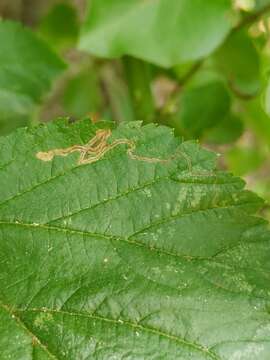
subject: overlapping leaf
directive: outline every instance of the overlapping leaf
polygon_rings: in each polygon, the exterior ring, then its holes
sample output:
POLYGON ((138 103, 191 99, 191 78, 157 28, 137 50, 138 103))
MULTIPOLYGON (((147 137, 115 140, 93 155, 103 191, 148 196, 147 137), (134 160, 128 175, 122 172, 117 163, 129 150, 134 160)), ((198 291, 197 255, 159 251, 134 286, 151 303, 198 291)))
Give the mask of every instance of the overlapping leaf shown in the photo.
POLYGON ((260 58, 255 46, 246 32, 242 31, 238 31, 231 34, 221 48, 217 51, 216 56, 217 66, 226 76, 231 87, 238 96, 247 97, 256 95, 259 92, 261 84, 260 73, 260 58))
POLYGON ((107 57, 117 57, 128 54, 163 66, 169 66, 194 60, 207 55, 221 43, 232 27, 231 0, 169 0, 92 0, 89 3, 89 11, 82 32, 80 42, 80 48, 98 56, 107 57))
POLYGON ((179 142, 168 128, 149 125, 142 127, 137 123, 130 123, 119 127, 110 134, 109 130, 99 131, 87 121, 69 126, 62 121, 35 130, 23 129, 0 141, 1 161, 0 194, 0 352, 3 359, 163 359, 268 360, 270 353, 270 295, 269 234, 264 220, 251 216, 262 203, 257 197, 243 189, 243 180, 215 170, 215 155, 201 148, 194 142, 179 142), (79 152, 89 160, 80 165, 79 152), (48 161, 44 154, 49 151, 52 159, 48 161))
POLYGON ((20 25, 21 24, 1 20, 0 25, 0 130, 1 134, 8 132, 20 125, 24 125, 31 115, 35 110, 37 105, 50 88, 52 82, 60 73, 65 67, 62 61, 43 41, 30 31, 20 25))

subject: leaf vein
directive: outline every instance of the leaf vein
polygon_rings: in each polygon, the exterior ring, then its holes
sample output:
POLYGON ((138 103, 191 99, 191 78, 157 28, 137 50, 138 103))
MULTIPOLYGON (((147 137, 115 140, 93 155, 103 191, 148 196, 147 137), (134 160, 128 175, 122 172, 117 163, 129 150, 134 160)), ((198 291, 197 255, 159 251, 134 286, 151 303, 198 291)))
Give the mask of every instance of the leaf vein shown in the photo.
POLYGON ((127 320, 119 319, 115 319, 93 314, 88 313, 76 312, 72 311, 72 312, 55 309, 51 309, 43 308, 41 309, 35 308, 31 309, 23 310, 18 309, 17 312, 37 312, 54 313, 63 315, 68 316, 83 317, 101 321, 113 324, 119 326, 125 325, 135 330, 139 330, 153 334, 161 337, 166 338, 170 341, 173 341, 185 345, 210 356, 213 360, 220 360, 218 356, 214 352, 210 352, 208 348, 200 344, 194 342, 188 341, 185 339, 158 329, 140 324, 127 320))

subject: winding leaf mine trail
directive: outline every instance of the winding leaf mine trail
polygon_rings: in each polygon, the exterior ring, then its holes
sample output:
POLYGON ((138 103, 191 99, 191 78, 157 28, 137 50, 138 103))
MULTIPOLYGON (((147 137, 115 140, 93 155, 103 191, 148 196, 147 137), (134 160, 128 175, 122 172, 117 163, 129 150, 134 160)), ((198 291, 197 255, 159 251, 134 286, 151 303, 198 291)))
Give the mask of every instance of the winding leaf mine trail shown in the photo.
POLYGON ((152 157, 147 157, 141 156, 134 154, 135 148, 136 150, 136 145, 134 141, 127 138, 117 139, 110 144, 107 141, 111 135, 111 129, 102 129, 96 131, 96 135, 85 145, 74 145, 70 147, 63 149, 54 149, 47 152, 38 152, 36 155, 37 158, 43 161, 51 161, 56 156, 66 156, 74 152, 79 152, 80 156, 77 164, 88 164, 93 163, 97 161, 102 158, 105 154, 114 148, 118 146, 123 144, 128 146, 127 153, 130 158, 134 160, 138 160, 153 163, 159 162, 161 163, 165 163, 172 160, 176 156, 174 155, 168 159, 164 159, 152 157))

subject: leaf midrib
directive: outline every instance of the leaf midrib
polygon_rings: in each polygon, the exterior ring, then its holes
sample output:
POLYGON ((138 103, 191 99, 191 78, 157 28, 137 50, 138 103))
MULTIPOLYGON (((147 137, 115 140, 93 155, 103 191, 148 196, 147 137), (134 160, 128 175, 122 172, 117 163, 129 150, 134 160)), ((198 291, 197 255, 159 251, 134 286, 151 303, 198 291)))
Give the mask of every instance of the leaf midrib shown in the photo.
MULTIPOLYGON (((134 329, 134 331, 141 331, 149 333, 165 338, 169 341, 173 341, 178 343, 192 348, 198 351, 202 352, 206 355, 209 355, 212 359, 216 360, 220 360, 218 356, 213 352, 209 351, 206 347, 200 344, 194 342, 188 341, 183 338, 168 333, 159 329, 143 325, 130 321, 122 319, 115 319, 98 315, 88 313, 76 312, 72 311, 72 312, 56 309, 50 309, 44 308, 40 309, 36 308, 23 310, 19 309, 13 310, 12 314, 18 318, 22 326, 26 327, 25 323, 21 319, 18 315, 18 313, 36 312, 41 313, 59 314, 68 316, 83 317, 91 319, 109 323, 119 326, 125 325, 126 327, 134 329)), ((32 336, 36 337, 31 330, 27 326, 27 329, 32 336)), ((50 355, 55 356, 50 351, 50 355)), ((39 342, 41 340, 38 338, 39 342)))
POLYGON ((39 345, 47 354, 51 358, 54 360, 61 360, 59 359, 58 359, 38 337, 31 331, 21 319, 14 311, 12 311, 10 307, 2 302, 1 300, 0 302, 0 307, 9 314, 14 321, 29 335, 32 340, 32 346, 34 349, 34 343, 39 345))
MULTIPOLYGON (((67 233, 71 234, 75 234, 83 236, 96 237, 102 238, 111 241, 120 241, 134 245, 144 247, 150 251, 156 251, 163 254, 183 259, 194 260, 209 260, 213 257, 207 257, 193 256, 175 253, 169 252, 163 249, 159 248, 151 247, 144 243, 131 239, 140 233, 143 232, 152 227, 158 225, 184 217, 194 215, 192 214, 201 213, 223 209, 231 209, 235 207, 240 207, 244 204, 233 204, 229 206, 223 206, 204 209, 197 209, 184 213, 180 213, 176 215, 171 215, 171 216, 153 223, 128 237, 124 237, 112 235, 107 235, 99 233, 95 233, 83 230, 73 229, 69 227, 64 227, 53 225, 33 223, 25 223, 17 221, 13 222, 0 219, 0 225, 15 226, 20 226, 28 228, 37 229, 44 229, 50 231, 55 231, 67 233)), ((235 245, 237 245, 243 241, 241 241, 235 245)), ((231 249, 232 247, 228 248, 231 249)))
MULTIPOLYGON (((70 213, 51 220, 45 224, 49 225, 61 220, 61 221, 68 218, 82 213, 85 211, 90 211, 109 202, 112 202, 116 200, 129 195, 130 194, 140 191, 157 184, 163 181, 168 181, 173 182, 178 184, 182 184, 196 186, 200 186, 204 185, 209 186, 225 186, 230 184, 237 183, 237 181, 234 181, 220 184, 216 183, 206 183, 202 181, 195 183, 191 181, 182 181, 174 178, 170 176, 156 177, 152 181, 146 182, 139 186, 135 187, 129 187, 126 191, 120 192, 114 196, 105 199, 92 205, 70 213)), ((237 192, 241 191, 241 188, 239 191, 237 188, 237 192)))

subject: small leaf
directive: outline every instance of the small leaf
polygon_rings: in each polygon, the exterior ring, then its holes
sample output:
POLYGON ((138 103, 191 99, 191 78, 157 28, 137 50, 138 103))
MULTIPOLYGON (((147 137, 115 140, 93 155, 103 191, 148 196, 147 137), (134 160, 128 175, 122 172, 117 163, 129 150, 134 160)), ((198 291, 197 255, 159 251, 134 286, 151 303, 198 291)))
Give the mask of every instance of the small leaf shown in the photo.
POLYGON ((1 356, 15 360, 30 359, 145 359, 226 360, 230 359, 260 360, 270 358, 270 345, 269 283, 270 279, 269 254, 270 235, 265 221, 252 215, 261 205, 260 198, 243 189, 243 180, 215 169, 215 154, 202 149, 194 142, 180 142, 168 128, 149 125, 142 127, 136 122, 123 124, 113 131, 106 127, 98 128, 85 121, 68 126, 63 120, 35 129, 21 129, 0 141, 1 158, 0 163, 0 342, 1 356), (53 154, 51 161, 42 161, 36 156, 40 152, 53 154), (87 160, 83 164, 80 157, 83 153, 87 160))
POLYGON ((186 136, 194 138, 200 137, 204 132, 204 131, 212 128, 218 125, 229 112, 231 103, 230 96, 223 82, 219 80, 212 80, 208 82, 185 88, 180 96, 179 105, 179 111, 178 115, 181 126, 186 136))
POLYGON ((118 57, 124 55, 130 55, 166 67, 202 58, 212 52, 224 39, 232 27, 232 12, 230 0, 221 0, 217 1, 209 0, 134 0, 130 1, 122 0, 90 0, 89 5, 89 10, 82 30, 79 48, 101 57, 118 57))
POLYGON ((244 111, 245 120, 249 126, 259 138, 260 139, 264 141, 269 147, 270 145, 270 118, 267 114, 263 108, 262 104, 261 97, 257 97, 251 101, 245 103, 244 105, 245 113, 244 111))
POLYGON ((29 30, 17 23, 6 21, 1 21, 0 24, 0 130, 1 134, 11 131, 15 127, 25 125, 30 116, 36 109, 42 98, 50 88, 52 82, 60 73, 65 68, 64 64, 50 48, 40 39, 29 30))
POLYGON ((246 148, 234 147, 227 153, 226 157, 228 165, 231 171, 238 175, 242 176, 254 171, 260 167, 265 160, 263 156, 258 149, 254 148, 246 148))
POLYGON ((99 74, 97 70, 93 67, 88 67, 69 79, 65 88, 63 96, 63 106, 67 113, 76 118, 82 118, 89 115, 94 113, 99 114, 102 108, 102 94, 100 85, 99 80, 99 74))
POLYGON ((217 123, 217 125, 208 131, 204 140, 213 144, 225 144, 232 143, 238 139, 242 134, 244 130, 244 125, 241 119, 237 116, 233 114, 229 113, 222 119, 217 123))
POLYGON ((39 31, 44 38, 54 47, 61 50, 70 47, 76 43, 79 32, 79 22, 77 14, 75 8, 68 4, 64 3, 60 3, 51 8, 47 15, 42 19, 39 27, 39 31))
POLYGON ((124 57, 122 63, 123 61, 124 72, 132 102, 133 107, 136 119, 139 120, 143 120, 147 123, 153 122, 154 118, 155 110, 155 106, 153 97, 151 89, 152 71, 151 65, 143 61, 129 57, 124 57))
POLYGON ((221 48, 215 54, 218 67, 224 75, 226 75, 230 85, 237 95, 244 97, 247 97, 256 95, 260 89, 261 84, 260 77, 260 60, 256 49, 251 39, 245 31, 238 31, 232 33, 221 48))
POLYGON ((135 120, 133 104, 132 103, 132 99, 129 92, 129 89, 126 83, 120 75, 116 69, 113 63, 108 63, 102 67, 100 74, 105 94, 108 102, 109 108, 109 113, 106 117, 117 120, 117 122, 127 122, 135 120))

